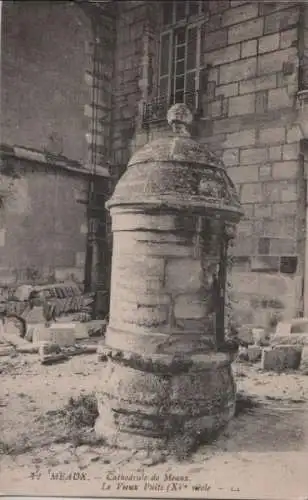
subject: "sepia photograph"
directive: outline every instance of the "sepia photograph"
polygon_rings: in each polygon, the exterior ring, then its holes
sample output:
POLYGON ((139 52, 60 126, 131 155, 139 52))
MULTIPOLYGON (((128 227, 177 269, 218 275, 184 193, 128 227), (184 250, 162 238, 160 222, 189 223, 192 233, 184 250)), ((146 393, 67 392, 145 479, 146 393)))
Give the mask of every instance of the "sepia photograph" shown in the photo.
POLYGON ((185 0, 4 0, 0 2, 0 153, 0 496, 11 498, 107 498, 308 500, 308 136, 308 1, 185 0))

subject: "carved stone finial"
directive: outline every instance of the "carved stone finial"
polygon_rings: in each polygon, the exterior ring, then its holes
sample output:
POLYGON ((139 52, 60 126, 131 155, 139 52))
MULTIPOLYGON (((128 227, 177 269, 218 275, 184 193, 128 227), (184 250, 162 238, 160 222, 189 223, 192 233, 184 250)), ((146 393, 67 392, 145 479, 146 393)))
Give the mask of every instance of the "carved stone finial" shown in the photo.
POLYGON ((184 136, 190 136, 189 128, 193 121, 193 115, 189 109, 186 105, 181 103, 177 103, 168 110, 167 117, 168 124, 172 127, 173 131, 178 134, 184 136))

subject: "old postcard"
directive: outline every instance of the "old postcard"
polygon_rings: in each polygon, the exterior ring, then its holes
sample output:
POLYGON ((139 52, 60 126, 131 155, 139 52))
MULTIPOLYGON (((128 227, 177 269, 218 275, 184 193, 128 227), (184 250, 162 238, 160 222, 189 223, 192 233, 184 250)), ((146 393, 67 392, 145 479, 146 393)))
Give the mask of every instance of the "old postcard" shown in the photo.
POLYGON ((308 499, 308 219, 307 204, 308 64, 308 2, 220 0, 194 1, 145 1, 115 0, 37 1, 0 1, 1 57, 0 284, 0 492, 2 496, 138 498, 308 499))

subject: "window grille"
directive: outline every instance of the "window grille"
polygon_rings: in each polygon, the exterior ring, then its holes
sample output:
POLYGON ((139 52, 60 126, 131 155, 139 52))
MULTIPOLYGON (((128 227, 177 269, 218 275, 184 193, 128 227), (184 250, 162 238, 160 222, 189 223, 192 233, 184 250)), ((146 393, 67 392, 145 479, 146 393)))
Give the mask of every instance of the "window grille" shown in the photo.
POLYGON ((187 0, 189 1, 180 1, 164 2, 162 10, 162 28, 160 40, 159 81, 159 92, 160 102, 163 97, 166 102, 167 107, 175 103, 184 102, 192 108, 198 108, 200 73, 200 51, 202 26, 204 22, 204 2, 187 0))

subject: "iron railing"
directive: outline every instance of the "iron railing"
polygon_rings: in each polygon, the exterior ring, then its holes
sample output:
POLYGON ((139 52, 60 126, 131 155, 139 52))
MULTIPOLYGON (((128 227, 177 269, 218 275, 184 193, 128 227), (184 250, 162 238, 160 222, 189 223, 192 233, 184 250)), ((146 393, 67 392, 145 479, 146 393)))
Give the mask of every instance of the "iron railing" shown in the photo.
POLYGON ((199 102, 199 94, 198 90, 193 92, 185 92, 181 100, 176 99, 174 95, 168 96, 161 96, 157 97, 150 101, 143 104, 143 110, 142 123, 144 127, 145 127, 151 124, 156 124, 160 122, 164 122, 166 120, 169 107, 178 102, 182 102, 186 104, 193 112, 200 111, 199 102))

